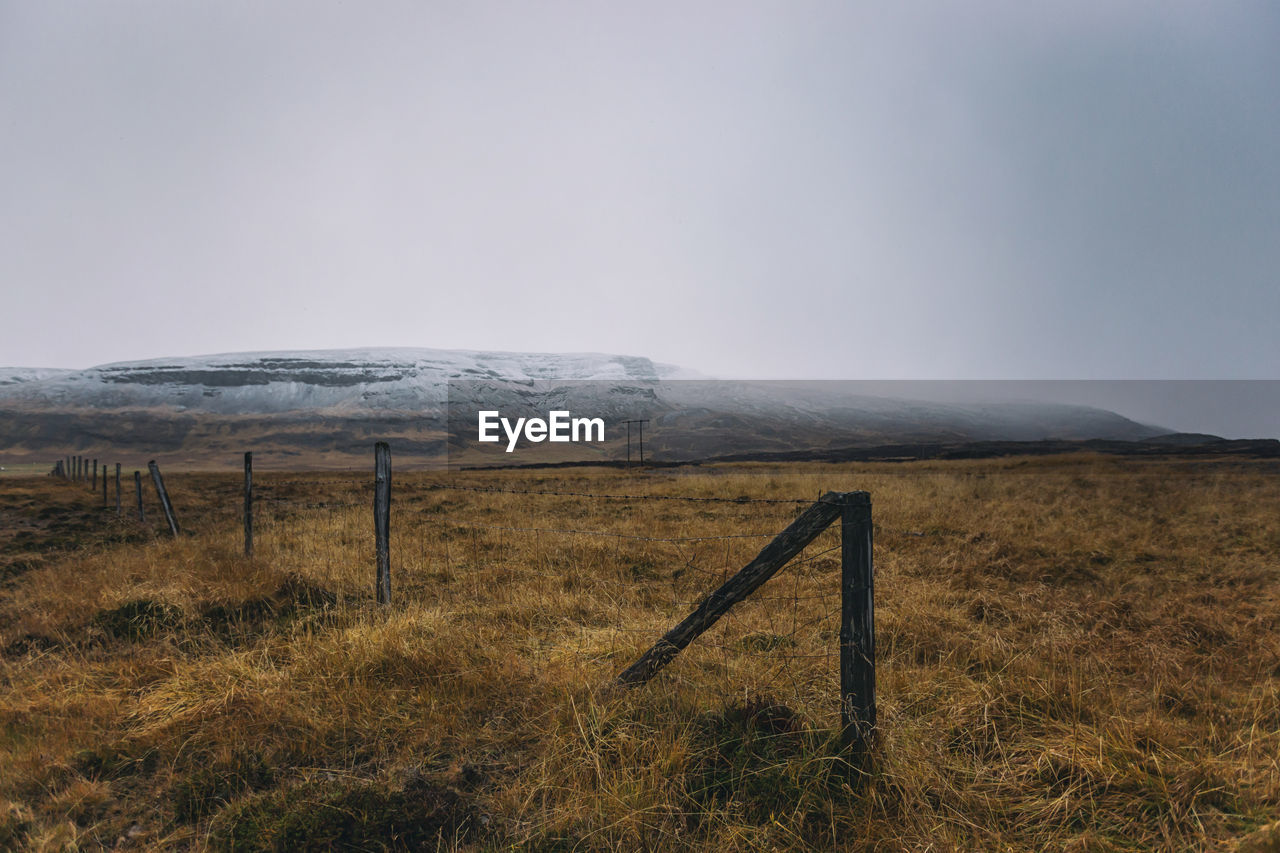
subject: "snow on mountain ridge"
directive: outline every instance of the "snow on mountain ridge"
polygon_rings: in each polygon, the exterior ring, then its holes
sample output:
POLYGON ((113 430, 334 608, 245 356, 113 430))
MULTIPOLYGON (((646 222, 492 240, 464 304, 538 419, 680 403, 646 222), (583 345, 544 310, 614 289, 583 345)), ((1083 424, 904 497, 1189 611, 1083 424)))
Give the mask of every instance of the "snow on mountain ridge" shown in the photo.
POLYGON ((231 353, 104 364, 92 368, 19 381, 0 387, 0 400, 59 407, 197 409, 217 414, 272 413, 300 410, 334 410, 351 413, 367 410, 419 410, 444 403, 449 380, 537 381, 586 379, 651 382, 667 379, 697 377, 696 373, 641 357, 593 353, 530 353, 398 348, 359 348, 327 350, 231 353))
POLYGON ((4 367, 0 367, 0 387, 14 385, 27 382, 39 381, 72 373, 76 371, 56 368, 4 367))

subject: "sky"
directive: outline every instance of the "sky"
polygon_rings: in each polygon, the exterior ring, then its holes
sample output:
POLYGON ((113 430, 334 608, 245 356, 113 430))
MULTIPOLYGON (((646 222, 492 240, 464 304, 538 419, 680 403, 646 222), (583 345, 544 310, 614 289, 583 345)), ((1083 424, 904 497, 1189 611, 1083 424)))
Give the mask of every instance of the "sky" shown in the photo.
POLYGON ((902 379, 1280 379, 1280 6, 1269 2, 867 2, 531 3, 497 2, 0 2, 0 365, 80 368, 115 361, 233 351, 384 346, 630 353, 724 377, 902 379))

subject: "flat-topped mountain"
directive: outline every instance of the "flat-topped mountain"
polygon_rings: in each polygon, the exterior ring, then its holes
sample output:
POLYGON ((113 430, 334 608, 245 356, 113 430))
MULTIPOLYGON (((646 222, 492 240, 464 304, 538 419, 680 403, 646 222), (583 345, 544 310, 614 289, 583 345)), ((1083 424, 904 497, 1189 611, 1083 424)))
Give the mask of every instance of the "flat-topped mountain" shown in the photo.
POLYGON ((625 420, 644 417, 649 458, 694 459, 737 453, 782 452, 916 442, 1017 441, 1102 439, 1134 441, 1168 433, 1103 409, 1032 400, 940 402, 903 397, 899 382, 891 395, 878 394, 876 383, 708 380, 693 371, 641 357, 591 353, 525 353, 424 349, 348 349, 318 351, 237 353, 108 364, 83 370, 0 369, 0 455, 10 459, 125 449, 196 464, 233 458, 237 452, 253 448, 269 464, 334 465, 367 455, 369 445, 378 438, 391 439, 400 456, 425 462, 458 451, 479 408, 531 415, 561 408, 609 423, 609 441, 589 450, 603 461, 624 454, 625 420))
POLYGON ((454 350, 377 348, 291 352, 236 353, 106 364, 77 372, 0 367, 0 406, 32 406, 40 408, 146 409, 155 407, 215 414, 264 414, 337 410, 354 415, 387 411, 419 411, 444 404, 447 382, 461 380, 528 381, 558 379, 638 381, 693 377, 697 374, 640 357, 588 353, 546 354, 454 350))

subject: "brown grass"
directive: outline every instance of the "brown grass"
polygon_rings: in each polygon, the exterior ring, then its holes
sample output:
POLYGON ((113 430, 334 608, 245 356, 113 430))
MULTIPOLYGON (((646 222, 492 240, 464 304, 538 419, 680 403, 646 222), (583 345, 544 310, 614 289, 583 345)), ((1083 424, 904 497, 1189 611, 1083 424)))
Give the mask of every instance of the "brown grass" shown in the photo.
POLYGON ((1053 459, 884 465, 741 465, 626 474, 592 470, 397 475, 393 522, 393 607, 374 606, 369 476, 265 474, 256 558, 240 555, 237 477, 179 473, 167 478, 187 536, 159 537, 154 506, 145 527, 100 510, 87 490, 45 479, 5 480, 2 511, 23 519, 55 504, 82 520, 64 543, 56 513, 19 543, 0 541, 7 573, 0 614, 0 847, 165 849, 673 849, 1168 850, 1232 848, 1280 815, 1280 469, 1255 460, 1141 461, 1076 456, 1053 459), (851 770, 836 751, 838 531, 830 531, 644 688, 613 690, 610 679, 787 523, 797 509, 784 504, 609 500, 432 489, 441 483, 585 492, 740 497, 815 497, 826 489, 871 491, 875 517, 881 730, 870 764, 851 770), (668 543, 621 537, 741 537, 668 543))

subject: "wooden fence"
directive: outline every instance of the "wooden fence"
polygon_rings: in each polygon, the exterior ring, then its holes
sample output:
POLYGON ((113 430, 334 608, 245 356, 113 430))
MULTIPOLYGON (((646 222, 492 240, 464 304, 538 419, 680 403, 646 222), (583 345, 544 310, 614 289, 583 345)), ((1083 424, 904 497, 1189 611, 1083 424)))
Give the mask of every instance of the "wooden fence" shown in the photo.
MULTIPOLYGON (((874 579, 871 499, 866 491, 831 492, 819 497, 733 576, 703 598, 688 616, 664 634, 647 651, 615 678, 622 687, 643 685, 737 604, 744 601, 804 550, 820 534, 838 520, 841 533, 841 557, 839 641, 841 741, 854 752, 866 750, 876 726, 874 600, 874 579)), ((378 605, 391 606, 390 522, 392 502, 391 449, 385 441, 375 444, 373 511, 374 543, 374 592, 378 605)), ((254 555, 254 486, 251 451, 244 453, 243 520, 244 552, 248 558, 254 555)), ((158 464, 152 459, 147 467, 170 534, 177 538, 181 531, 158 464)), ((72 482, 87 478, 88 461, 78 455, 56 461, 49 474, 72 482)), ((139 520, 145 520, 140 470, 133 471, 139 520)), ((115 464, 115 503, 117 516, 122 514, 120 463, 115 464)), ((593 495, 584 493, 541 491, 534 493, 607 498, 644 496, 593 495)), ((107 505, 107 465, 102 462, 102 502, 107 505)), ((96 492, 98 460, 93 459, 91 488, 96 492)), ((464 487, 472 491, 504 491, 464 487)), ((670 496, 648 496, 663 499, 682 499, 670 496)), ((690 500, 714 500, 707 498, 684 498, 690 500)))

